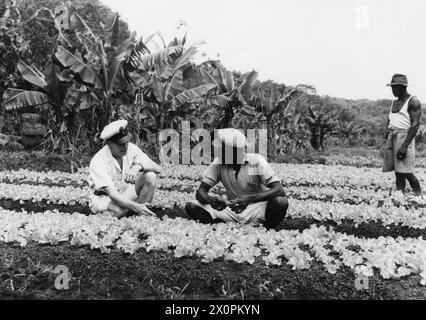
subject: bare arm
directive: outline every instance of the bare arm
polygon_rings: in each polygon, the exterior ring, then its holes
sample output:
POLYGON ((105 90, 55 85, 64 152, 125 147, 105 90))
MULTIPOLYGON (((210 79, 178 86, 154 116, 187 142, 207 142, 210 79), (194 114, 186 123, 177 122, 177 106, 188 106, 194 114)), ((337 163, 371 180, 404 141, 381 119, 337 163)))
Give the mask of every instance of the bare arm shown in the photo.
POLYGON ((421 105, 419 101, 416 97, 413 97, 410 101, 409 103, 408 110, 407 110, 410 116, 411 125, 408 131, 406 139, 403 144, 402 146, 406 148, 408 148, 408 146, 411 142, 415 136, 417 132, 420 125, 421 113, 421 105))
POLYGON ((278 196, 285 196, 284 188, 283 187, 281 183, 281 182, 276 181, 267 185, 268 189, 268 190, 250 196, 250 203, 262 202, 263 201, 268 201, 278 196))
POLYGON ((139 164, 137 163, 134 165, 140 167, 139 171, 143 166, 143 171, 146 172, 153 172, 157 174, 160 174, 162 170, 161 166, 154 162, 154 161, 150 161, 146 163, 144 164, 146 165, 139 164))
POLYGON ((385 129, 385 140, 388 136, 388 131, 390 120, 389 121, 389 116, 388 116, 385 129))
POLYGON ((246 195, 241 196, 235 199, 230 201, 230 207, 234 212, 239 213, 245 210, 250 203, 254 203, 264 201, 268 201, 278 196, 286 196, 281 182, 277 181, 269 184, 266 186, 270 189, 256 194, 246 195))
POLYGON ((196 193, 196 198, 200 203, 205 204, 211 204, 214 200, 214 198, 208 195, 208 193, 211 188, 211 186, 203 182, 201 182, 201 184, 196 193))

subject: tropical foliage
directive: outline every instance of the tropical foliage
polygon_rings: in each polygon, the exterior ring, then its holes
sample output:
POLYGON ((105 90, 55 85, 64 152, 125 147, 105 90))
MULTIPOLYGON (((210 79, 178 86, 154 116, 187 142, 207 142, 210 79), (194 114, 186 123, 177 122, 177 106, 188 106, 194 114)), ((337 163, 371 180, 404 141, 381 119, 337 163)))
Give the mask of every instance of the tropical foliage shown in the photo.
MULTIPOLYGON (((166 128, 181 129, 182 120, 189 120, 192 128, 205 128, 209 130, 226 127, 267 129, 269 156, 275 156, 306 149, 320 150, 333 143, 340 146, 381 145, 384 134, 384 124, 390 101, 349 100, 318 96, 314 87, 304 84, 293 86, 258 80, 259 73, 254 70, 244 74, 228 70, 217 60, 208 59, 200 64, 194 64, 194 58, 203 43, 187 44, 187 35, 176 37, 168 44, 160 32, 140 39, 129 32, 127 24, 98 1, 20 0, 15 1, 7 0, 0 4, 0 93, 4 99, 0 113, 7 111, 6 121, 19 112, 38 112, 49 129, 45 137, 43 148, 60 152, 92 150, 99 145, 99 133, 105 124, 114 119, 123 118, 128 120, 137 143, 142 144, 153 153, 158 153, 158 132, 166 128)), ((425 140, 420 129, 415 141, 421 145, 425 140)), ((11 129, 14 125, 7 125, 11 133, 19 134, 11 129)))
POLYGON ((119 22, 117 14, 109 28, 104 27, 102 38, 96 35, 82 18, 75 12, 70 16, 66 7, 59 7, 63 11, 63 15, 55 16, 50 9, 42 8, 53 17, 58 33, 58 43, 55 53, 49 57, 42 73, 35 65, 28 65, 22 60, 18 62, 17 68, 23 79, 33 86, 30 90, 10 88, 4 94, 3 107, 7 110, 16 110, 30 106, 35 107, 52 106, 54 111, 48 125, 51 129, 50 149, 64 151, 77 144, 80 139, 89 143, 96 142, 96 135, 103 126, 110 121, 114 113, 113 99, 127 88, 129 73, 135 69, 135 63, 139 56, 147 52, 142 40, 136 40, 135 35, 131 35, 126 41, 118 44, 119 22), (79 44, 78 48, 72 47, 69 40, 70 36, 66 36, 65 32, 70 33, 77 39, 79 44), (87 111, 84 118, 81 113, 87 111))

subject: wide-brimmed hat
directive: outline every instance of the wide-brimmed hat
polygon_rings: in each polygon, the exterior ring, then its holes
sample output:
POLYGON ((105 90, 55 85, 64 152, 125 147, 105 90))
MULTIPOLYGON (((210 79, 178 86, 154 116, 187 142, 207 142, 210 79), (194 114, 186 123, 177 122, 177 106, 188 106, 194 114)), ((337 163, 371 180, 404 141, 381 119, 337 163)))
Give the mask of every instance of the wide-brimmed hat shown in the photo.
POLYGON ((408 86, 408 83, 407 76, 402 74, 394 74, 392 78, 391 83, 388 83, 387 86, 400 85, 408 86))
POLYGON ((241 148, 243 148, 249 145, 245 136, 240 130, 232 128, 227 128, 223 129, 219 129, 217 132, 217 138, 213 141, 213 145, 216 147, 221 147, 223 143, 227 146, 241 148))
POLYGON ((104 141, 109 141, 120 144, 128 142, 131 140, 132 136, 128 131, 127 126, 127 120, 119 120, 112 122, 106 126, 104 128, 100 136, 104 141))

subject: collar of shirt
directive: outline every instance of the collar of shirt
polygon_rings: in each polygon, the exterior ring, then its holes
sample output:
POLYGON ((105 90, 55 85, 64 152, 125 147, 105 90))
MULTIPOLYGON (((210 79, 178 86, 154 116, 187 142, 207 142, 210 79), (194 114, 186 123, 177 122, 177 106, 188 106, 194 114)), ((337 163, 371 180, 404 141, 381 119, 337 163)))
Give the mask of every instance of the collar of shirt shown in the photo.
POLYGON ((131 165, 129 161, 128 153, 124 156, 122 157, 123 163, 123 169, 121 169, 118 161, 112 154, 110 149, 108 145, 106 145, 105 156, 105 161, 114 166, 124 174, 124 172, 126 172, 130 169, 130 165, 131 165))

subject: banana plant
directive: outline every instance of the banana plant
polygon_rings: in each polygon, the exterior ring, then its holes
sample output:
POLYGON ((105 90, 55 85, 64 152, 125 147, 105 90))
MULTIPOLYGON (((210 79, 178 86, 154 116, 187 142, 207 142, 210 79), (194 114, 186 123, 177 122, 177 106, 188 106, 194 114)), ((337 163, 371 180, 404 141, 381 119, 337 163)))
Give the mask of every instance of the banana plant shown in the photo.
MULTIPOLYGON (((137 62, 141 56, 149 52, 141 39, 137 40, 134 32, 124 43, 117 43, 116 35, 118 31, 118 16, 116 16, 110 28, 106 29, 103 38, 95 35, 84 20, 76 12, 69 16, 69 24, 63 21, 69 15, 60 15, 61 22, 54 25, 66 26, 80 42, 81 48, 70 48, 59 44, 44 71, 39 71, 36 67, 27 65, 21 61, 18 65, 18 69, 24 79, 34 86, 35 90, 9 89, 4 96, 4 106, 7 110, 18 109, 27 106, 40 106, 48 104, 54 107, 56 117, 55 122, 61 134, 68 131, 72 131, 78 121, 82 121, 91 142, 96 142, 99 132, 111 119, 114 114, 115 100, 116 95, 127 90, 130 79, 130 73, 137 69, 137 62), (78 114, 80 110, 91 110, 91 115, 89 119, 79 119, 78 114)), ((81 132, 79 127, 75 132, 81 132)))
POLYGON ((87 87, 90 92, 100 100, 98 111, 100 116, 94 124, 98 128, 98 132, 109 122, 116 111, 114 108, 114 98, 120 93, 128 89, 128 86, 131 81, 130 73, 134 71, 137 67, 136 63, 141 56, 150 52, 144 44, 142 39, 137 40, 135 32, 129 38, 120 44, 116 43, 116 38, 114 35, 118 33, 118 16, 116 16, 111 27, 106 32, 110 35, 104 40, 94 34, 83 19, 75 12, 71 17, 71 26, 84 49, 82 55, 77 51, 73 53, 62 46, 58 46, 55 56, 65 70, 69 70, 74 76, 78 83, 87 87))
POLYGON ((256 82, 259 73, 254 70, 247 74, 240 86, 236 87, 233 73, 227 70, 217 61, 208 61, 202 64, 200 68, 201 77, 207 81, 212 81, 215 85, 215 89, 213 93, 209 98, 210 102, 215 107, 204 110, 209 114, 209 120, 208 125, 211 129, 216 128, 239 127, 253 120, 257 115, 255 108, 251 105, 256 97, 253 92, 253 88, 256 82))
POLYGON ((258 90, 259 99, 257 105, 256 110, 263 115, 263 128, 267 129, 268 145, 268 153, 273 156, 283 149, 280 142, 288 138, 290 122, 291 115, 289 112, 290 103, 304 91, 297 87, 295 88, 289 87, 287 89, 285 85, 279 85, 271 81, 268 88, 264 86, 269 84, 262 84, 258 90))
POLYGON ((144 99, 141 108, 141 118, 146 125, 143 126, 148 136, 167 127, 172 127, 175 117, 183 116, 191 111, 192 102, 204 96, 216 86, 212 80, 192 88, 185 88, 184 83, 184 70, 191 65, 191 61, 198 48, 199 43, 186 47, 186 34, 181 40, 176 38, 162 49, 153 52, 143 56, 139 61, 138 68, 132 75, 134 79, 134 86, 142 92, 144 99))
POLYGON ((312 146, 315 150, 319 150, 324 147, 324 143, 325 139, 327 133, 332 131, 337 125, 337 110, 330 110, 326 112, 324 109, 324 105, 319 106, 308 106, 307 111, 309 113, 304 115, 304 120, 308 125, 311 132, 311 139, 310 141, 312 146))
MULTIPOLYGON (((67 133, 73 134, 72 129, 73 126, 72 121, 76 113, 89 108, 94 104, 99 102, 98 98, 84 87, 75 85, 69 75, 66 71, 60 71, 60 67, 53 62, 52 59, 48 59, 47 64, 42 72, 34 66, 29 66, 22 61, 18 61, 17 68, 23 79, 27 81, 34 89, 30 90, 16 89, 9 89, 4 93, 3 100, 3 106, 6 111, 17 110, 27 107, 35 107, 40 110, 45 107, 52 108, 55 115, 55 121, 50 125, 56 136, 67 133)), ((52 148, 63 152, 66 147, 58 141, 52 148)))
POLYGON ((339 123, 338 130, 342 145, 345 142, 352 146, 354 144, 357 137, 364 132, 365 132, 366 128, 356 124, 355 123, 354 121, 344 121, 339 123))

